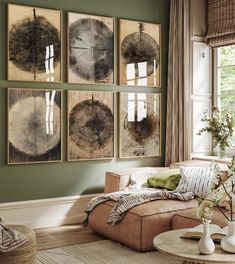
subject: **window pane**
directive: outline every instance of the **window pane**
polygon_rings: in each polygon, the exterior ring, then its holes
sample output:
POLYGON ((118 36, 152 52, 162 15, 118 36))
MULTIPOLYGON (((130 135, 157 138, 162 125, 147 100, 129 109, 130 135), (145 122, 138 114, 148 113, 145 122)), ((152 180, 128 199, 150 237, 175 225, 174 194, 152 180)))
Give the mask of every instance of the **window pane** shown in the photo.
POLYGON ((218 66, 221 67, 231 65, 235 65, 235 45, 230 45, 232 46, 221 47, 223 48, 218 48, 218 66))
POLYGON ((220 95, 225 94, 229 95, 230 94, 235 94, 235 66, 230 66, 232 67, 226 67, 218 69, 218 94, 220 95))
MULTIPOLYGON (((218 105, 221 110, 221 112, 223 116, 227 113, 231 113, 233 116, 233 120, 235 120, 235 95, 231 96, 224 95, 222 94, 218 99, 218 105)), ((233 134, 232 144, 233 148, 235 145, 235 130, 233 134)))
MULTIPOLYGON (((233 116, 234 121, 235 119, 235 45, 230 45, 232 46, 221 47, 223 48, 218 48, 218 101, 218 105, 221 110, 223 116, 227 113, 231 113, 233 116)), ((234 131, 232 142, 233 147, 235 147, 235 133, 234 131)))

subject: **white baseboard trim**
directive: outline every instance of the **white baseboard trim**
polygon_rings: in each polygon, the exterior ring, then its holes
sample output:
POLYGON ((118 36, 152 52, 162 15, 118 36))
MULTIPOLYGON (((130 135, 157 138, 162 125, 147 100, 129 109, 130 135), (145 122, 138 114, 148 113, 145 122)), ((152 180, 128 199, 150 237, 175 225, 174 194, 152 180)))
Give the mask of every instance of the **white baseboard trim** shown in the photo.
POLYGON ((4 219, 7 224, 15 224, 24 225, 28 227, 33 229, 38 228, 42 228, 69 224, 82 223, 85 215, 84 210, 89 201, 98 194, 90 194, 88 195, 82 195, 66 197, 25 201, 5 203, 0 203, 0 217, 4 219))

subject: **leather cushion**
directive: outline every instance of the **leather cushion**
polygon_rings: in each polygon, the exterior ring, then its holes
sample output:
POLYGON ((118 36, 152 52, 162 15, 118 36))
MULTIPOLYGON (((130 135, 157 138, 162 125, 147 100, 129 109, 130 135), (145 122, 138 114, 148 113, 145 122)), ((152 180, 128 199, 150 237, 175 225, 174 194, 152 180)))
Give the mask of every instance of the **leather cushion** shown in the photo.
POLYGON ((155 250, 152 243, 155 236, 171 229, 171 222, 173 215, 179 211, 188 209, 189 208, 193 208, 197 206, 197 201, 193 200, 186 202, 175 200, 157 200, 136 206, 128 211, 120 223, 112 226, 107 224, 106 221, 114 203, 115 202, 109 201, 99 205, 90 213, 88 221, 90 226, 95 232, 139 251, 144 251, 155 250))

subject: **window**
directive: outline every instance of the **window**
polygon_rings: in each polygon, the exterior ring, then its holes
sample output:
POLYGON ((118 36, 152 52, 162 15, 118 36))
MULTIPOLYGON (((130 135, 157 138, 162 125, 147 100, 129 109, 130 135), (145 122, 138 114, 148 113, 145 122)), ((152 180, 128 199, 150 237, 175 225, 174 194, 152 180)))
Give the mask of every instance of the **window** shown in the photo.
MULTIPOLYGON (((235 45, 217 48, 216 52, 215 61, 215 100, 223 115, 228 112, 232 114, 235 122, 235 45)), ((235 131, 232 140, 232 148, 235 149, 235 131)))

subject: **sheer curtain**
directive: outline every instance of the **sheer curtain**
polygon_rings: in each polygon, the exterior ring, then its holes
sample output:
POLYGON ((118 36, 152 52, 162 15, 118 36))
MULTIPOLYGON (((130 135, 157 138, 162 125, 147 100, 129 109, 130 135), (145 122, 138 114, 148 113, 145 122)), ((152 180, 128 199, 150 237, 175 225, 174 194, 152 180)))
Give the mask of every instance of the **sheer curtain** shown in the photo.
POLYGON ((182 161, 190 158, 190 78, 189 80, 190 72, 190 18, 189 20, 190 11, 189 0, 171 0, 170 13, 169 36, 168 72, 167 103, 166 132, 165 166, 167 166, 171 163, 182 161))

